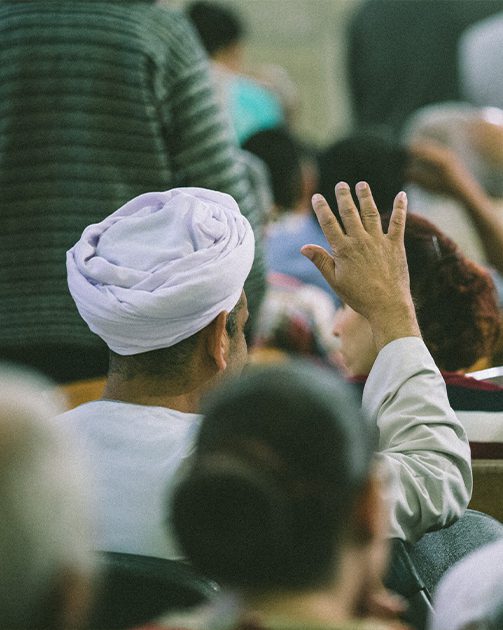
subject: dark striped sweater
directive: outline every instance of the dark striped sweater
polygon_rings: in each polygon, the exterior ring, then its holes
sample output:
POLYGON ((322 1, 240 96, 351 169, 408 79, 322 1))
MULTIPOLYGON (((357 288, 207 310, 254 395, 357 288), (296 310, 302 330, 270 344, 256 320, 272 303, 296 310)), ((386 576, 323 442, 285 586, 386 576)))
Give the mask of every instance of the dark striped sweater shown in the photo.
MULTIPOLYGON (((66 286, 65 251, 75 243, 86 225, 99 221, 137 194, 179 186, 192 185, 217 189, 233 195, 255 229, 259 221, 251 188, 218 106, 209 77, 207 59, 194 32, 182 14, 148 2, 56 0, 0 2, 0 349, 18 344, 76 343, 91 350, 97 341, 80 319, 66 286)), ((260 255, 246 286, 252 313, 264 285, 260 255)))

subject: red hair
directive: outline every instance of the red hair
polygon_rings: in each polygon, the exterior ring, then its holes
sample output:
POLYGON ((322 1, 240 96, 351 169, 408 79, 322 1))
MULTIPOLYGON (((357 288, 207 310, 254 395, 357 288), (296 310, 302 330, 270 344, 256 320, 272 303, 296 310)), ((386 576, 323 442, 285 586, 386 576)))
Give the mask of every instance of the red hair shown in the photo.
POLYGON ((482 357, 491 355, 500 330, 500 316, 494 283, 486 270, 463 255, 456 244, 431 223, 419 215, 408 213, 405 231, 405 245, 409 269, 411 290, 423 338, 439 368, 449 371, 467 369, 482 357))

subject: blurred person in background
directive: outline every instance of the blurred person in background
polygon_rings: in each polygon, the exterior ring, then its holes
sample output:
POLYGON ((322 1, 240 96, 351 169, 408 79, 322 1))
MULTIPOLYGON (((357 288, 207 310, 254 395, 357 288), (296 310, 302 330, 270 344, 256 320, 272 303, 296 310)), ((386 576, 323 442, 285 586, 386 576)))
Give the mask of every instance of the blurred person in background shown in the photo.
POLYGON ((233 129, 239 144, 243 144, 250 136, 259 131, 280 126, 286 121, 281 101, 276 93, 244 72, 244 51, 246 30, 241 18, 234 10, 214 2, 203 0, 198 0, 188 5, 187 14, 198 32, 202 42, 212 61, 213 74, 223 107, 227 111, 231 128, 233 129))
POLYGON ((93 592, 94 560, 91 550, 91 510, 87 474, 69 434, 53 423, 53 417, 64 409, 62 402, 52 391, 52 384, 38 376, 3 363, 0 367, 0 529, 0 626, 7 630, 73 630, 84 627, 93 592))
POLYGON ((434 223, 459 245, 464 254, 479 263, 492 266, 501 274, 503 273, 503 110, 495 108, 479 108, 463 103, 442 103, 424 108, 414 113, 404 129, 404 139, 412 158, 407 172, 408 178, 413 185, 408 187, 412 208, 434 223))
POLYGON ((461 99, 461 92, 458 62, 458 44, 460 36, 471 24, 503 10, 503 0, 383 0, 367 0, 358 7, 351 20, 348 32, 348 47, 347 70, 354 117, 355 127, 382 126, 398 136, 408 117, 418 109, 432 103, 461 99))
POLYGON ((473 105, 498 107, 503 110, 503 10, 498 13, 473 25, 464 32, 459 43, 459 57, 461 88, 463 97, 473 105))
POLYGON ((180 186, 201 186, 232 194, 257 232, 257 257, 247 285, 252 315, 258 307, 265 286, 260 250, 261 217, 256 198, 221 109, 212 84, 207 56, 191 24, 182 13, 159 5, 152 0, 118 2, 72 0, 9 2, 0 3, 0 99, 3 104, 0 114, 0 182, 2 197, 0 204, 0 358, 31 364, 61 382, 107 374, 108 348, 81 321, 66 287, 64 256, 88 224, 97 223, 128 200, 144 192, 180 186))
POLYGON ((285 360, 290 357, 300 356, 317 362, 334 365, 338 342, 330 332, 335 313, 335 307, 332 299, 321 289, 317 286, 303 283, 292 277, 270 272, 267 278, 267 288, 254 329, 254 336, 249 356, 249 362, 260 363, 285 360))
POLYGON ((268 169, 273 197, 273 203, 269 215, 269 222, 265 231, 264 246, 267 272, 289 276, 299 283, 317 287, 323 290, 332 302, 338 299, 326 281, 306 259, 300 255, 300 249, 306 242, 327 246, 326 240, 316 221, 311 208, 311 198, 318 186, 318 170, 316 154, 308 149, 287 128, 278 128, 258 132, 245 141, 244 148, 262 160, 268 169))
POLYGON ((256 132, 243 143, 243 148, 263 161, 268 171, 272 194, 273 205, 270 212, 269 223, 287 213, 298 213, 305 212, 309 207, 309 203, 314 190, 305 190, 306 185, 303 159, 305 155, 300 143, 286 128, 275 128, 256 132))
POLYGON ((360 181, 366 181, 372 189, 376 205, 382 213, 388 213, 392 206, 397 191, 404 188, 406 181, 406 168, 409 156, 406 148, 386 134, 372 129, 352 133, 331 143, 320 151, 318 158, 319 170, 319 182, 317 190, 326 198, 330 198, 335 185, 337 181, 343 180, 352 188, 360 181))

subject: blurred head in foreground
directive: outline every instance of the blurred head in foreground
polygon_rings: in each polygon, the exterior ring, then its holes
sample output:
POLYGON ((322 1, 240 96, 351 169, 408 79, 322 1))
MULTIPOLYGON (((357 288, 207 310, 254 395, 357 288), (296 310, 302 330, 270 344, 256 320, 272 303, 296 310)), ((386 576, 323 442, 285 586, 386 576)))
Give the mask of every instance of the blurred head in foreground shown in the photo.
POLYGON ((385 556, 384 534, 385 522, 375 474, 371 462, 376 436, 364 418, 349 389, 330 371, 300 361, 250 370, 238 380, 230 381, 208 398, 191 470, 174 497, 174 526, 184 551, 197 568, 247 598, 281 592, 304 592, 331 589, 337 598, 337 587, 348 578, 347 571, 354 572, 345 596, 352 598, 351 609, 365 585, 353 575, 368 577, 382 570, 385 556))
POLYGON ((53 630, 82 627, 90 600, 93 565, 90 543, 89 511, 82 467, 73 449, 70 438, 52 424, 52 418, 63 410, 61 402, 50 393, 51 384, 30 373, 3 364, 0 368, 0 512, 2 516, 0 520, 0 627, 11 630, 43 628, 53 630))

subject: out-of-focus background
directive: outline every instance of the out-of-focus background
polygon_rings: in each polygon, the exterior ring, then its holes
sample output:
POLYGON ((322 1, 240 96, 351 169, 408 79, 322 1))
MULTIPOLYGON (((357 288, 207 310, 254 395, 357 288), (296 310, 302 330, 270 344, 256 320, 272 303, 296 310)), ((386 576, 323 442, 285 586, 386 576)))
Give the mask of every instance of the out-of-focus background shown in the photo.
MULTIPOLYGON (((346 32, 349 22, 362 0, 219 0, 218 4, 229 7, 240 15, 247 28, 245 55, 246 66, 255 67, 273 62, 285 68, 293 81, 298 86, 300 101, 292 126, 299 136, 314 144, 321 145, 337 136, 344 135, 352 125, 346 71, 346 32)), ((182 9, 191 3, 186 0, 163 0, 164 4, 182 9)))

